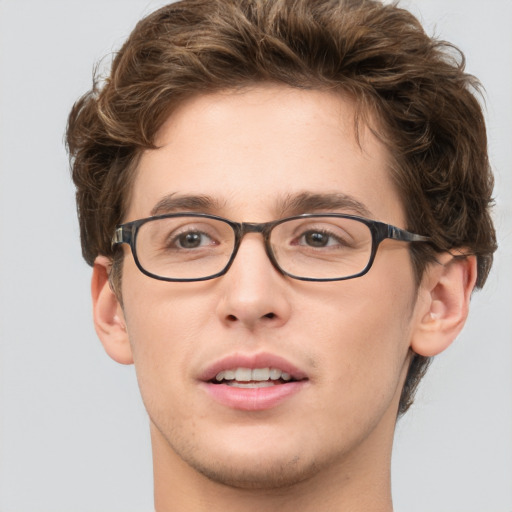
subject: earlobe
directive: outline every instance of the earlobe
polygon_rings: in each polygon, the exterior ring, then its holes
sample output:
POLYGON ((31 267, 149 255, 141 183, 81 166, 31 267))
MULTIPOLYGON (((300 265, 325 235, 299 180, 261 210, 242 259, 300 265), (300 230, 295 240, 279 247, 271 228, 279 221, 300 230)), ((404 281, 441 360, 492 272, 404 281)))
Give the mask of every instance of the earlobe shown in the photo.
POLYGON ((471 294, 475 284, 477 275, 476 256, 455 257, 447 253, 442 255, 438 263, 431 264, 426 271, 420 287, 417 305, 418 309, 418 323, 412 336, 411 343, 411 349, 417 354, 428 357, 435 356, 450 346, 465 324, 468 313, 471 294))
POLYGON ((109 258, 102 256, 98 256, 94 264, 91 285, 91 290, 93 305, 93 315, 96 332, 109 356, 116 361, 122 364, 133 364, 133 359, 124 317, 123 311, 118 299, 111 287, 109 281, 109 272, 111 265, 109 258))

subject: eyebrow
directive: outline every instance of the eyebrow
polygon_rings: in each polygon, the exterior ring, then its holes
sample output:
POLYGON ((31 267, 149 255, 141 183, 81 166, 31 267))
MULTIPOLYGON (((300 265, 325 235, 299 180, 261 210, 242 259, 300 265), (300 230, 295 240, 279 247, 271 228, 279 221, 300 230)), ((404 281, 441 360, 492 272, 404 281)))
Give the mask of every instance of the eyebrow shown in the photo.
POLYGON ((219 211, 223 205, 213 197, 205 195, 179 195, 175 193, 172 193, 165 196, 157 202, 150 212, 151 216, 181 211, 194 211, 208 213, 214 213, 219 211))
MULTIPOLYGON (((280 218, 308 213, 342 211, 351 213, 365 217, 372 218, 372 213, 364 204, 353 197, 342 193, 319 193, 304 192, 287 196, 283 199, 277 201, 275 210, 280 218)), ((176 193, 171 193, 159 200, 150 212, 151 216, 183 211, 190 211, 216 214, 226 206, 225 202, 207 195, 180 195, 176 193)))
POLYGON ((278 210, 281 216, 287 216, 298 215, 303 213, 330 212, 341 210, 365 217, 372 218, 372 213, 363 203, 351 196, 341 193, 316 193, 304 192, 296 195, 291 195, 285 198, 282 204, 280 204, 278 210))

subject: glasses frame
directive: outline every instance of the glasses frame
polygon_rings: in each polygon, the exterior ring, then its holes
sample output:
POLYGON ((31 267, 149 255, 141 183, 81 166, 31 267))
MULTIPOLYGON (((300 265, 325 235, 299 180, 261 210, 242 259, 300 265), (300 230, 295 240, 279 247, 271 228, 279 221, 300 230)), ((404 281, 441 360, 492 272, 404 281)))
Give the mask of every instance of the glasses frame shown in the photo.
POLYGON ((191 282, 211 280, 227 273, 236 256, 243 238, 248 233, 261 233, 263 237, 266 253, 274 268, 283 275, 297 280, 315 282, 340 281, 357 278, 366 274, 372 266, 380 243, 386 239, 391 239, 406 242, 429 242, 431 238, 416 234, 389 224, 354 215, 335 213, 308 213, 284 218, 264 223, 235 222, 225 218, 209 214, 196 212, 181 212, 148 217, 125 223, 116 227, 112 240, 112 249, 124 243, 129 245, 136 265, 141 272, 149 277, 162 281, 173 282, 191 282), (366 225, 371 232, 372 244, 369 260, 365 268, 359 273, 339 278, 312 278, 297 276, 287 272, 281 268, 274 255, 270 242, 270 234, 275 227, 285 222, 300 219, 318 217, 346 218, 358 221, 366 225), (199 278, 171 278, 159 276, 148 271, 141 265, 137 255, 136 246, 137 235, 140 227, 149 222, 161 219, 175 217, 191 217, 211 219, 224 222, 233 229, 235 236, 233 251, 229 260, 224 268, 215 274, 199 278))

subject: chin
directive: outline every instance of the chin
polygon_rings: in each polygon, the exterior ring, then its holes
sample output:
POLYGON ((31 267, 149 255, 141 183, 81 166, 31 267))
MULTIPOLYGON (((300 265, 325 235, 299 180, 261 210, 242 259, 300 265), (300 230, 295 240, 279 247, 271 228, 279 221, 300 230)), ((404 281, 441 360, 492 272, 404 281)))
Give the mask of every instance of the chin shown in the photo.
POLYGON ((185 436, 183 429, 175 429, 167 435, 153 436, 158 445, 166 451, 173 457, 177 457, 191 469, 213 482, 234 488, 250 490, 276 490, 294 486, 309 479, 333 462, 333 449, 327 453, 316 453, 314 449, 316 443, 311 439, 298 438, 290 432, 275 432, 275 429, 251 427, 242 436, 239 430, 224 429, 222 434, 218 431, 201 436, 201 441, 194 443, 189 435, 185 436))
POLYGON ((216 461, 207 465, 204 461, 187 461, 194 469, 213 482, 235 488, 249 490, 265 490, 270 491, 292 487, 309 479, 319 472, 317 463, 304 461, 299 454, 286 461, 268 458, 264 460, 259 459, 254 463, 248 464, 249 457, 244 457, 242 461, 216 461))

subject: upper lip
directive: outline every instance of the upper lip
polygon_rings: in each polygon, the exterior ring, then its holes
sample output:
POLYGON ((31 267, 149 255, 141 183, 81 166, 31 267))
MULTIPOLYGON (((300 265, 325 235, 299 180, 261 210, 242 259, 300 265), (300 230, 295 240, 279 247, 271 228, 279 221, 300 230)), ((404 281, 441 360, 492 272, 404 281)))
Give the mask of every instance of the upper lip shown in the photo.
POLYGON ((199 374, 199 380, 206 382, 213 380, 218 373, 224 370, 229 370, 237 368, 248 368, 252 369, 259 368, 277 368, 289 374, 293 380, 302 380, 307 379, 306 373, 299 369, 283 357, 268 353, 246 354, 236 353, 224 357, 211 364, 199 374))

